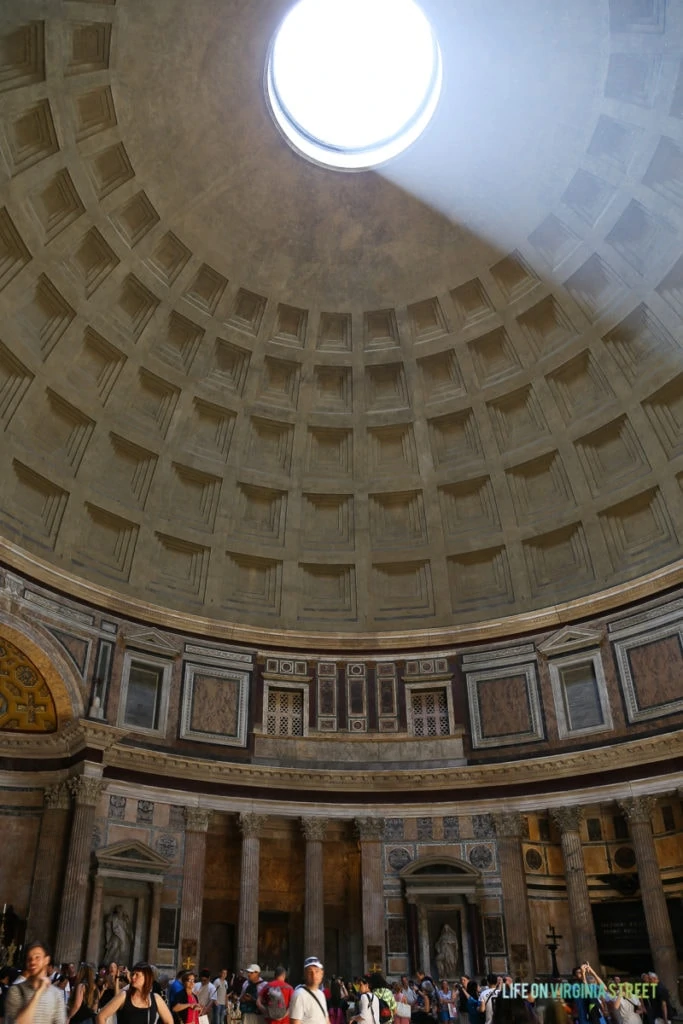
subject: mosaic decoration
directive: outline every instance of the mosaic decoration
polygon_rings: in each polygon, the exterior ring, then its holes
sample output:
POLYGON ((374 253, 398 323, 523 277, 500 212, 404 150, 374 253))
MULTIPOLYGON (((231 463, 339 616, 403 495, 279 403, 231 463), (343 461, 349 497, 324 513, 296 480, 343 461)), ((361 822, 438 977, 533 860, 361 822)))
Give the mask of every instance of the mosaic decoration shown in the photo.
POLYGON ((389 865, 395 870, 399 871, 411 861, 411 856, 408 850, 404 848, 395 848, 390 851, 387 858, 389 865))
POLYGON ((469 853, 469 859, 471 864, 479 870, 488 870, 493 864, 493 855, 492 851, 488 846, 482 845, 477 845, 472 847, 469 853))
POLYGON ((54 702, 46 681, 34 665, 19 649, 6 639, 0 638, 0 731, 5 730, 46 733, 57 731, 57 716, 54 702))

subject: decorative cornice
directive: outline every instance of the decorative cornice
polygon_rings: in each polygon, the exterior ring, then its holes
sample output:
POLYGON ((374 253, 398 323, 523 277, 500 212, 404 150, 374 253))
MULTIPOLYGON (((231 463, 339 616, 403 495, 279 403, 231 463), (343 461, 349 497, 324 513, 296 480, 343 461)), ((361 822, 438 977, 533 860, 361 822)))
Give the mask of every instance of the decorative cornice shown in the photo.
POLYGON ((184 807, 185 828, 187 832, 207 832, 211 815, 211 811, 198 807, 184 807))
POLYGON ((238 822, 243 838, 259 838, 261 831, 267 820, 265 816, 252 813, 240 813, 238 817, 238 822))
POLYGON ((619 801, 619 806, 631 824, 645 823, 650 824, 652 815, 657 804, 657 798, 653 796, 639 796, 619 801))
POLYGON ((521 838, 524 833, 524 828, 523 817, 521 813, 512 811, 514 812, 497 812, 492 815, 496 834, 500 838, 521 838))
POLYGON ((302 831, 306 841, 320 841, 324 840, 328 822, 326 818, 302 817, 301 820, 302 831))
POLYGON ((359 768, 340 770, 250 764, 185 757, 171 752, 152 751, 127 745, 114 745, 105 759, 108 765, 142 773, 203 781, 207 779, 229 785, 288 790, 310 791, 313 785, 319 790, 365 792, 370 788, 377 793, 390 793, 398 791, 441 790, 475 790, 486 785, 499 787, 550 783, 562 778, 585 777, 613 770, 666 762, 683 755, 683 730, 676 733, 642 738, 618 745, 560 755, 499 763, 441 768, 370 770, 359 768))
POLYGON ((562 833, 573 831, 579 831, 584 814, 584 809, 579 805, 569 806, 550 809, 551 817, 562 833))
POLYGON ((366 841, 380 841, 384 838, 385 830, 385 818, 357 817, 354 821, 356 832, 361 842, 366 841))
POLYGON ((166 608, 128 596, 77 576, 53 565, 0 536, 0 559, 17 571, 76 598, 130 618, 174 630, 272 649, 277 645, 317 651, 346 651, 428 649, 483 640, 497 640, 509 635, 561 628, 569 622, 605 612, 653 595, 683 582, 683 559, 671 563, 635 580, 626 582, 599 592, 535 611, 467 624, 429 629, 347 634, 311 632, 255 627, 212 619, 166 608))
POLYGON ((65 782, 62 782, 45 788, 44 793, 44 802, 47 809, 54 810, 68 810, 71 805, 71 801, 69 788, 65 782))
POLYGON ((87 776, 78 776, 67 779, 67 785, 75 800, 77 806, 96 806, 101 793, 103 791, 105 784, 104 780, 87 776))

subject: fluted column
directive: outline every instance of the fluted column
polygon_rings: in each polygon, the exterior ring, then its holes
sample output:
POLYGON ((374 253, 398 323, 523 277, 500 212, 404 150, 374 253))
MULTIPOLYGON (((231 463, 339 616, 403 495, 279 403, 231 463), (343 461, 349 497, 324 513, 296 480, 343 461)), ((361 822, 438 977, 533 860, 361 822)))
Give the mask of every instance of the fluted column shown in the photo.
POLYGON ((151 884, 152 892, 152 897, 149 922, 148 943, 148 950, 147 957, 149 962, 154 965, 157 961, 158 953, 158 946, 159 924, 163 881, 160 879, 151 884))
POLYGON ((620 806, 628 820, 636 858, 641 898, 644 910, 650 948, 656 973, 674 998, 678 990, 678 962, 655 846, 651 822, 651 817, 657 802, 655 796, 642 796, 620 801, 620 806))
POLYGON ((586 962, 596 965, 600 963, 585 870, 580 833, 580 827, 583 816, 583 808, 579 806, 552 808, 550 814, 560 831, 561 843, 568 897, 569 910, 574 948, 573 962, 579 964, 586 962))
POLYGON ((27 935, 52 943, 54 939, 57 900, 61 885, 61 874, 64 866, 67 831, 71 801, 67 783, 63 782, 44 789, 44 807, 40 830, 27 924, 27 935))
POLYGON ((324 959, 324 902, 323 879, 323 842, 327 825, 326 819, 316 818, 301 818, 301 824, 306 843, 305 866, 305 907, 304 930, 304 956, 315 955, 324 959))
POLYGON ((505 922, 509 956, 509 971, 514 976, 533 977, 535 973, 534 954, 527 889, 521 843, 523 828, 522 815, 516 812, 494 814, 501 879, 505 922))
POLYGON ((260 832, 266 820, 264 816, 251 813, 241 813, 238 818, 242 837, 239 908, 237 945, 238 963, 241 967, 256 961, 258 948, 259 880, 260 832))
POLYGON ((385 823, 383 818, 355 818, 355 824, 361 850, 361 905, 365 968, 370 970, 376 962, 381 972, 385 970, 384 908, 382 854, 382 845, 385 823))
POLYGON ((91 848, 97 801, 104 786, 103 780, 87 776, 78 776, 68 780, 67 784, 74 798, 75 802, 63 888, 56 944, 56 962, 80 962, 82 955, 86 917, 86 909, 89 886, 91 848))
POLYGON ((101 940, 102 918, 102 911, 104 880, 101 875, 97 875, 94 880, 87 948, 86 954, 86 958, 90 963, 99 964, 99 951, 101 940))
POLYGON ((183 870, 183 883, 181 901, 180 929, 182 958, 189 956, 197 966, 200 953, 200 945, 203 903, 206 850, 206 837, 211 811, 195 807, 186 807, 184 811, 185 819, 185 852, 183 870))

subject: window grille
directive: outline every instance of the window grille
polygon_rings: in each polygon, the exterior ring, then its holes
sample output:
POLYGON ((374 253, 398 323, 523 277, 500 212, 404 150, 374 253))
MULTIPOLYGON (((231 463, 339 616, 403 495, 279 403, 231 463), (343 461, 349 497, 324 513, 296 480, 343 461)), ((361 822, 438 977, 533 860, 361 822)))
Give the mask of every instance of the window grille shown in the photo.
POLYGON ((445 689, 431 691, 413 692, 412 697, 412 710, 414 734, 418 736, 439 736, 450 735, 447 699, 445 689))
POLYGON ((270 688, 268 692, 266 719, 266 731, 268 735, 279 736, 287 735, 300 736, 304 735, 304 695, 302 691, 285 689, 281 690, 270 688))

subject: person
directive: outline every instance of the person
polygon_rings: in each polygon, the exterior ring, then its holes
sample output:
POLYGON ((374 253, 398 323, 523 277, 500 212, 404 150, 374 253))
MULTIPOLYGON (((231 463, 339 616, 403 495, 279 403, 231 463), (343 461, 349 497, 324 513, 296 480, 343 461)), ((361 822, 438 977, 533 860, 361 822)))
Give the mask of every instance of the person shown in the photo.
POLYGON ((79 968, 76 976, 75 983, 72 988, 68 1006, 67 1021, 76 1024, 82 1024, 87 1021, 91 1021, 97 1015, 99 995, 96 988, 94 968, 90 964, 82 963, 79 968))
POLYGON ((667 1024, 671 1021, 672 1013, 671 1001, 669 992, 665 985, 660 981, 658 976, 653 970, 649 974, 650 985, 654 986, 654 995, 652 998, 652 1012, 655 1023, 660 1022, 667 1024))
POLYGON ((453 1009, 455 996, 450 987, 447 979, 443 977, 437 992, 438 1007, 437 1016, 441 1024, 448 1024, 453 1014, 453 1009))
POLYGON ((370 988, 380 1001, 380 1015, 384 1024, 392 1024, 395 1015, 397 1006, 395 997, 388 985, 386 980, 380 972, 374 972, 369 975, 370 988))
MULTIPOLYGON (((610 1001, 610 1008, 616 1021, 620 1024, 641 1024, 640 1012, 644 1012, 644 1007, 641 1007, 641 1002, 639 998, 625 992, 620 983, 616 995, 610 1001)), ((587 982, 590 983, 591 978, 607 992, 607 987, 602 979, 587 961, 583 966, 587 982)))
POLYGON ((346 1024, 348 1000, 348 991, 343 979, 333 974, 330 989, 330 998, 328 1001, 328 1008, 331 1024, 346 1024))
POLYGON ((329 1018, 326 999, 321 987, 324 971, 322 962, 316 956, 306 958, 304 962, 304 984, 296 987, 290 1005, 290 1024, 325 1024, 329 1022, 329 1018))
POLYGON ((379 1024, 380 1018, 380 1012, 379 999, 375 993, 371 991, 370 978, 371 977, 367 976, 360 979, 359 986, 359 994, 358 1012, 350 1018, 349 1023, 354 1022, 357 1024, 379 1024))
POLYGON ((285 966, 279 965, 275 969, 274 978, 262 987, 257 998, 257 1006, 266 1021, 276 1021, 282 1024, 289 1024, 289 1008, 294 991, 285 978, 287 973, 285 966))
POLYGON ((228 974, 227 969, 223 968, 214 980, 213 985, 216 991, 214 1007, 214 1024, 225 1024, 227 1002, 229 989, 228 974))
POLYGON ((198 1024, 199 1018, 199 1002, 194 990, 195 988, 196 976, 193 971, 189 970, 183 973, 181 979, 182 989, 174 994, 170 1007, 176 1020, 181 1024, 198 1024))
POLYGON ((471 979, 467 985, 467 990, 468 1000, 467 1000, 469 1024, 479 1024, 480 1019, 479 1014, 479 1005, 480 1001, 479 990, 479 986, 476 979, 471 979))
POLYGON ((480 1012, 484 1014, 484 1024, 491 1024, 494 1007, 494 1002, 500 993, 503 981, 502 976, 497 976, 491 973, 487 978, 487 985, 480 991, 480 1012))
POLYGON ((208 1016, 210 1023, 213 1016, 213 1010, 216 1004, 216 991, 215 986, 211 983, 209 970, 205 969, 200 972, 200 981, 196 983, 194 990, 200 1005, 200 1014, 208 1016))
POLYGON ((66 1024, 66 1009, 62 992, 51 984, 48 973, 51 961, 50 952, 45 943, 36 940, 27 946, 25 956, 24 981, 11 985, 5 997, 5 1024, 66 1024))
POLYGON ((258 1006, 258 999, 261 991, 267 984, 261 976, 260 966, 256 963, 252 963, 245 968, 246 977, 240 995, 240 1008, 242 1015, 243 1024, 262 1024, 262 1016, 258 1006))
POLYGON ((107 1004, 97 1015, 96 1024, 106 1024, 107 1020, 115 1014, 117 1024, 156 1024, 160 1017, 162 1024, 173 1024, 172 1014, 162 998, 153 992, 154 973, 152 967, 145 963, 138 963, 132 968, 129 986, 112 999, 107 1004))

